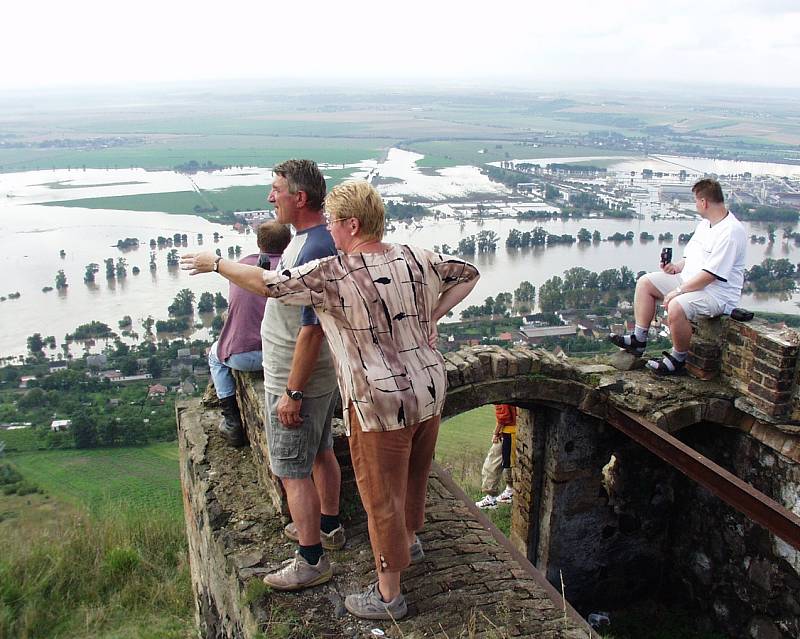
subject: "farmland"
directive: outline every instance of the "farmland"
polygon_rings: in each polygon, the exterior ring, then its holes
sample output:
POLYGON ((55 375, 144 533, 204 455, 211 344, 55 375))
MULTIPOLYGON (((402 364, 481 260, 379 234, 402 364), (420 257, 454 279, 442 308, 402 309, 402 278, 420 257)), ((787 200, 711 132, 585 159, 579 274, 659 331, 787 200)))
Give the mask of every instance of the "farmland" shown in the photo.
MULTIPOLYGON (((194 214, 214 218, 217 213, 210 214, 202 211, 212 205, 217 208, 219 213, 263 209, 268 207, 267 200, 269 184, 250 186, 235 186, 216 190, 184 191, 117 196, 85 198, 44 203, 49 206, 76 207, 94 209, 137 211, 154 211, 175 214, 194 214)), ((327 184, 329 189, 340 182, 351 171, 339 169, 326 169, 327 184)))
POLYGON ((8 457, 25 478, 56 498, 77 505, 85 505, 92 512, 99 514, 117 509, 121 505, 134 510, 158 511, 171 515, 180 516, 182 508, 178 463, 178 449, 174 442, 164 442, 141 447, 82 450, 52 450, 18 454, 8 457))

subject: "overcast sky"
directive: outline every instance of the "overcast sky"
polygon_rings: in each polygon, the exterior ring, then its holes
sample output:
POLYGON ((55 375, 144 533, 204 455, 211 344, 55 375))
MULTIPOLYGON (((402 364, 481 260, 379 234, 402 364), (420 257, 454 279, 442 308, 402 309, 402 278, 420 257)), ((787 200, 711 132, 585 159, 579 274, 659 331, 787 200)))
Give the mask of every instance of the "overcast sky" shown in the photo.
POLYGON ((134 2, 102 0, 4 0, 2 13, 3 31, 0 40, 0 86, 7 88, 43 88, 259 78, 289 80, 352 80, 472 82, 491 81, 533 89, 538 83, 619 87, 639 83, 710 83, 797 88, 800 84, 800 0, 663 0, 659 2, 599 0, 524 1, 420 0, 354 2, 305 0, 288 2, 141 0, 134 2))

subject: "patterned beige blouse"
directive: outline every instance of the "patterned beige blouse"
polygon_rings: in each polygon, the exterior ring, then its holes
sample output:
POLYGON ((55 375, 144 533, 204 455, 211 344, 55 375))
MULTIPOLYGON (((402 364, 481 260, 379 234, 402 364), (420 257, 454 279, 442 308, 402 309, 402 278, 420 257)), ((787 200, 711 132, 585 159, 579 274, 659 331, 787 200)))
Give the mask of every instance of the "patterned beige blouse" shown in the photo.
MULTIPOLYGON (((464 260, 405 245, 391 245, 386 251, 379 253, 338 254, 283 271, 264 271, 266 295, 287 304, 314 306, 336 362, 339 386, 345 408, 352 404, 365 431, 390 431, 413 425, 440 414, 445 400, 446 376, 442 355, 428 344, 431 316, 441 294, 457 283, 470 281, 480 276, 477 269, 464 260)), ((348 410, 343 410, 348 435, 350 431, 348 410)))

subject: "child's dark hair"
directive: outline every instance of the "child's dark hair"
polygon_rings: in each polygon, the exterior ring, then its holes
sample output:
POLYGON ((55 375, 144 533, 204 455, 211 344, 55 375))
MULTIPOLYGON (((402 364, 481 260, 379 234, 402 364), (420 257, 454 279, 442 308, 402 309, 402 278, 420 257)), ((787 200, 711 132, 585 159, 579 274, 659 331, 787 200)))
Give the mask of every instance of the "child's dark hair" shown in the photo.
POLYGON ((289 227, 276 221, 268 221, 259 225, 257 229, 257 243, 261 252, 266 253, 278 254, 282 253, 291 240, 291 233, 289 227))

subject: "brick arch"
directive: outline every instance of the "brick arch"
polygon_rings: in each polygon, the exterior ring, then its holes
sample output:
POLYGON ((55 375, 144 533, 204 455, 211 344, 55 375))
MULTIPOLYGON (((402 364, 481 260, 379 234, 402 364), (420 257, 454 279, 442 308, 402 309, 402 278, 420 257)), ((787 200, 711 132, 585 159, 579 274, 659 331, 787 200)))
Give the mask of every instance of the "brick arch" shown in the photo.
POLYGON ((663 494, 662 484, 669 467, 655 461, 644 448, 608 424, 616 425, 623 410, 662 432, 672 433, 709 423, 740 431, 796 461, 800 460, 797 434, 771 425, 757 416, 739 388, 691 378, 659 379, 644 371, 621 371, 606 365, 570 362, 538 349, 477 346, 445 354, 449 385, 444 417, 450 417, 490 403, 510 403, 520 407, 517 440, 516 496, 512 509, 511 542, 557 587, 562 573, 572 588, 567 597, 580 608, 589 601, 612 608, 624 602, 613 597, 634 590, 642 591, 660 578, 658 567, 663 564, 665 533, 669 525, 669 496, 663 494), (638 481, 643 484, 633 491, 630 487, 638 481), (616 488, 607 485, 616 480, 616 488))

